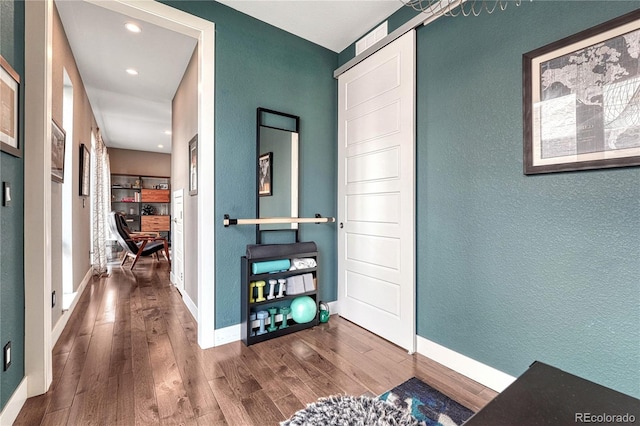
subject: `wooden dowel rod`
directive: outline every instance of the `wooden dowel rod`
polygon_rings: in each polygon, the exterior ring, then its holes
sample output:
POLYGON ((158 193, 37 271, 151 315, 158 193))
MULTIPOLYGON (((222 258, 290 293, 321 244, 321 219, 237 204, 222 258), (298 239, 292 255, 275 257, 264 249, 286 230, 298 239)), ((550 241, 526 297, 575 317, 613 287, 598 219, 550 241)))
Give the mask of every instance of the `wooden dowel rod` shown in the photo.
POLYGON ((308 223, 328 223, 335 222, 335 218, 331 217, 300 218, 287 217, 273 218, 247 219, 233 219, 226 217, 223 222, 225 227, 231 225, 249 225, 272 224, 308 223))

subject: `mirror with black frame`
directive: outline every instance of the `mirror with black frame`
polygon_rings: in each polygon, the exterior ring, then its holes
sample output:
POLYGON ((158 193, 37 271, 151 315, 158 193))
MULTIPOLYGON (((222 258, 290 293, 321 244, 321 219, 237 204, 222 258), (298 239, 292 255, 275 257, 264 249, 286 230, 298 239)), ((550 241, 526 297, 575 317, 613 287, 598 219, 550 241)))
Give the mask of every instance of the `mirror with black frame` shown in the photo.
MULTIPOLYGON (((257 176, 256 211, 257 218, 298 218, 299 140, 299 117, 293 115, 262 108, 257 109, 257 176)), ((257 243, 261 243, 263 231, 295 231, 297 240, 298 223, 287 223, 283 224, 266 224, 256 225, 256 231, 257 243)))

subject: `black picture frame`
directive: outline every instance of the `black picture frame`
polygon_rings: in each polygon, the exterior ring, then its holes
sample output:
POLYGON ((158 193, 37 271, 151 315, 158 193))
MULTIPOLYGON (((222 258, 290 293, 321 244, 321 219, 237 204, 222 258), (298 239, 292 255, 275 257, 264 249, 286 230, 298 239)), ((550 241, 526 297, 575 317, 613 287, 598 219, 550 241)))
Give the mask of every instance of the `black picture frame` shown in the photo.
POLYGON ((65 153, 66 133, 63 128, 57 123, 55 119, 52 119, 51 138, 51 180, 56 182, 63 183, 64 179, 65 153))
POLYGON ((198 135, 196 135, 189 141, 189 196, 197 195, 198 191, 198 135))
POLYGON ((263 196, 273 196, 273 184, 272 180, 273 172, 273 152, 268 152, 259 156, 258 161, 258 195, 262 197, 263 196))
POLYGON ((20 76, 0 54, 0 150, 18 158, 22 157, 22 148, 20 142, 19 134, 20 98, 20 76))
POLYGON ((640 165, 640 70, 637 64, 637 50, 640 37, 640 9, 534 50, 523 55, 523 97, 524 151, 523 155, 524 175, 632 166, 640 165))
POLYGON ((91 158, 89 150, 85 144, 81 144, 79 152, 79 195, 83 197, 88 197, 90 194, 90 170, 91 158))

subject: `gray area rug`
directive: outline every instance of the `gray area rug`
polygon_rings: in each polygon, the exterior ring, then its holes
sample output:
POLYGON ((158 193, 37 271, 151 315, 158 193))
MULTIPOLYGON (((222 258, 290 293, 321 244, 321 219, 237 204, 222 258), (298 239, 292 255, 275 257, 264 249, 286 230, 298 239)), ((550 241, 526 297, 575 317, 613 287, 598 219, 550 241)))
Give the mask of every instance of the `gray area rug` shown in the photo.
POLYGON ((281 423, 282 426, 340 425, 369 426, 412 426, 425 425, 418 421, 407 412, 379 399, 363 396, 357 397, 346 395, 337 395, 319 399, 317 402, 308 405, 305 409, 298 411, 289 419, 281 423))

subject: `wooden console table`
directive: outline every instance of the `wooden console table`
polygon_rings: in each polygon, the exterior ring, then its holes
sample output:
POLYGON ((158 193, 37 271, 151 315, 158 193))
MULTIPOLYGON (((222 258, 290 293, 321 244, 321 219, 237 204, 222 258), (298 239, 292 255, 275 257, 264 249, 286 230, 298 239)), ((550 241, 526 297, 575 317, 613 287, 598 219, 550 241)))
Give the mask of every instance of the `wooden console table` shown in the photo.
POLYGON ((521 426, 599 424, 640 424, 640 400, 581 378, 537 361, 520 377, 465 423, 465 426, 521 426))

